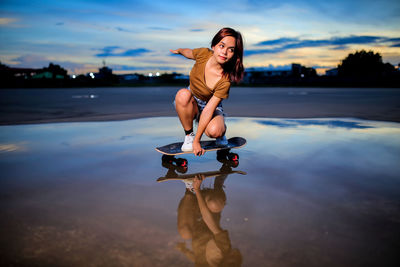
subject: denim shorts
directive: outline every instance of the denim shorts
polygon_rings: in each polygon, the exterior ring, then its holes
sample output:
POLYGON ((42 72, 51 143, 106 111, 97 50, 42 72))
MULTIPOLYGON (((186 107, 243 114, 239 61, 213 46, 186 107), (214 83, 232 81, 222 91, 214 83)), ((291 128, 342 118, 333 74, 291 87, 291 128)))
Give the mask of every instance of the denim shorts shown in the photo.
MULTIPOLYGON (((192 94, 193 98, 196 100, 199 112, 196 118, 197 123, 198 122, 200 118, 200 115, 203 110, 205 107, 207 103, 207 102, 202 100, 198 98, 192 94)), ((225 117, 226 115, 224 112, 222 104, 222 99, 221 101, 216 108, 216 109, 214 112, 213 116, 221 115, 225 117)), ((176 104, 174 100, 174 106, 176 109, 176 104)), ((190 91, 190 88, 189 85, 187 89, 190 91)))

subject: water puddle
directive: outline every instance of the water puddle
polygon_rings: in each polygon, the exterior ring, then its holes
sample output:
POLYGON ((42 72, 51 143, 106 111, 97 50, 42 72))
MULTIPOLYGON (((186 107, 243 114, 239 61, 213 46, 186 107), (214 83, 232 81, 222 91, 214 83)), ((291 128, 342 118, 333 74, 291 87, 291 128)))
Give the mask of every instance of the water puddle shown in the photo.
POLYGON ((188 160, 188 167, 181 167, 172 162, 162 162, 161 155, 153 148, 184 139, 178 118, 162 117, 113 122, 68 123, 10 126, 0 126, 0 199, 2 248, 1 259, 7 265, 58 265, 81 266, 96 265, 147 266, 185 266, 223 263, 227 266, 342 266, 388 265, 396 259, 400 232, 400 124, 350 119, 295 119, 231 118, 227 119, 228 137, 241 136, 247 139, 246 146, 234 151, 240 155, 238 163, 216 157, 216 152, 210 152, 199 158, 192 155, 178 156, 188 160), (192 193, 198 187, 198 193, 192 193))
POLYGON ((83 95, 73 95, 72 98, 75 99, 94 99, 100 97, 97 95, 93 95, 95 94, 86 95, 87 94, 83 95))

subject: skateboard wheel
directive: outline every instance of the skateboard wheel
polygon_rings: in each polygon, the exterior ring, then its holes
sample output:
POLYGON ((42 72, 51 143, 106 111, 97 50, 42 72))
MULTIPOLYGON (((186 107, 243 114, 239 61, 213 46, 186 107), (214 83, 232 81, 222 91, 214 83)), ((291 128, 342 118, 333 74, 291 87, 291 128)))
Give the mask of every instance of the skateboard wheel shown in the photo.
POLYGON ((188 167, 186 166, 177 166, 176 169, 179 173, 185 174, 188 170, 188 167))
POLYGON ((231 161, 231 167, 235 168, 238 167, 239 163, 239 161, 237 160, 233 160, 235 161, 231 161))
POLYGON ((188 165, 188 161, 185 159, 180 158, 176 160, 176 162, 177 166, 184 167, 186 167, 188 165))
POLYGON ((239 159, 239 155, 235 153, 229 153, 228 155, 228 159, 231 161, 238 161, 239 159))

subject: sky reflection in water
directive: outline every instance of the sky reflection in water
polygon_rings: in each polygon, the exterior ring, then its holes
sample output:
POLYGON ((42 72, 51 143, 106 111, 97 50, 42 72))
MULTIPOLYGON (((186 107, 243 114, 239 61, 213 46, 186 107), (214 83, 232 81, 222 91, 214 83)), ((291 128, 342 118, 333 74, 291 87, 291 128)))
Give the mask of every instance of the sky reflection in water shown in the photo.
MULTIPOLYGON (((223 184, 227 200, 218 223, 228 231, 232 247, 239 250, 244 266, 331 266, 393 263, 399 245, 400 221, 400 166, 400 125, 396 123, 367 121, 351 119, 295 119, 228 118, 228 137, 243 136, 249 143, 237 152, 240 156, 240 163, 236 168, 225 165, 216 160, 215 152, 207 153, 204 157, 184 156, 190 163, 185 175, 216 171, 226 178, 223 184)), ((157 182, 158 178, 172 173, 161 162, 161 155, 155 151, 154 147, 184 139, 177 118, 151 118, 116 122, 70 123, 14 126, 0 126, 0 166, 3 174, 0 181, 1 217, 7 219, 0 222, 2 241, 8 245, 1 255, 6 263, 22 262, 27 264, 106 265, 112 264, 150 266, 187 266, 190 260, 174 247, 183 242, 177 227, 178 205, 185 197, 185 185, 179 181, 157 182)), ((212 187, 217 179, 210 177, 203 182, 203 187, 212 187)), ((190 241, 186 241, 186 246, 191 249, 190 241)))

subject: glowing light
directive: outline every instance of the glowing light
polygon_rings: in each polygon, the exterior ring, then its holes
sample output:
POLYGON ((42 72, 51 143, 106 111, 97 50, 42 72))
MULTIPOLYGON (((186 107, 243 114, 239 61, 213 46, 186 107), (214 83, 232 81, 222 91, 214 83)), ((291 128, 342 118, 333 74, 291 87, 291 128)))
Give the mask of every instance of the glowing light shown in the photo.
POLYGON ((154 75, 151 73, 149 73, 148 76, 151 77, 154 75))
POLYGON ((160 74, 158 71, 156 74, 157 77, 161 75, 160 74))
POLYGON ((75 79, 76 77, 76 75, 72 75, 72 78, 75 79))

